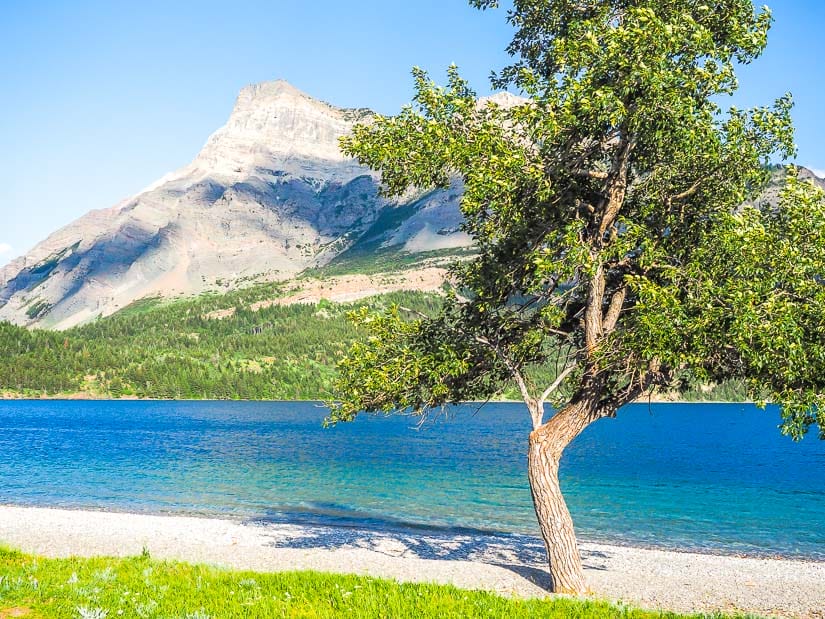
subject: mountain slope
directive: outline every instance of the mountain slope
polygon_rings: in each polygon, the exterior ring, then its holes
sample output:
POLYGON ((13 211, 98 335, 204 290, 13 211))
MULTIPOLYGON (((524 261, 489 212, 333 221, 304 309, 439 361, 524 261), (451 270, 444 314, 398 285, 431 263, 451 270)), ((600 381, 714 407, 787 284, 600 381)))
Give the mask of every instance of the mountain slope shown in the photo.
POLYGON ((376 176, 339 152, 338 141, 356 122, 370 116, 369 110, 340 109, 309 97, 281 80, 246 87, 241 91, 227 124, 214 133, 192 163, 160 180, 141 193, 110 208, 92 212, 51 235, 30 252, 0 270, 0 319, 18 324, 63 329, 112 313, 141 297, 186 295, 254 279, 284 280, 311 266, 322 265, 356 243, 378 220, 402 206, 405 216, 380 233, 379 244, 415 252, 467 245, 469 239, 459 231, 458 191, 435 192, 398 206, 379 197, 376 176))

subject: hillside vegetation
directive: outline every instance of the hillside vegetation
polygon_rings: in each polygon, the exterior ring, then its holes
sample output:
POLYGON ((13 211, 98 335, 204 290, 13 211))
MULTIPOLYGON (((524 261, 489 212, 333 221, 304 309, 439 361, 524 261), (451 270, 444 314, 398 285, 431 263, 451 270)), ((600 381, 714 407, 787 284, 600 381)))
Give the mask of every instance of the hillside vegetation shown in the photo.
MULTIPOLYGON (((348 312, 365 305, 374 309, 395 304, 420 312, 433 312, 442 301, 437 293, 393 292, 350 303, 317 302, 286 305, 269 304, 294 292, 284 284, 261 284, 244 289, 173 301, 154 299, 140 300, 109 317, 62 332, 31 330, 0 321, 0 393, 8 397, 56 397, 63 396, 207 399, 324 399, 330 397, 338 358, 356 338, 364 336, 346 317, 348 312)), ((743 392, 735 385, 724 385, 711 389, 692 389, 683 395, 689 399, 741 400, 743 392)), ((555 368, 537 368, 532 375, 538 383, 553 382, 555 368)), ((508 388, 501 397, 517 398, 517 390, 508 388)))
POLYGON ((169 302, 142 300, 109 317, 65 332, 30 330, 0 322, 0 390, 26 396, 84 393, 92 396, 165 398, 316 399, 328 396, 337 356, 359 334, 346 317, 347 311, 363 305, 374 307, 396 303, 424 312, 434 309, 439 297, 420 293, 394 293, 349 304, 320 303, 265 307, 252 311, 250 305, 278 294, 276 285, 265 285, 221 295, 169 302), (234 313, 223 318, 209 317, 210 313, 234 309, 234 313))

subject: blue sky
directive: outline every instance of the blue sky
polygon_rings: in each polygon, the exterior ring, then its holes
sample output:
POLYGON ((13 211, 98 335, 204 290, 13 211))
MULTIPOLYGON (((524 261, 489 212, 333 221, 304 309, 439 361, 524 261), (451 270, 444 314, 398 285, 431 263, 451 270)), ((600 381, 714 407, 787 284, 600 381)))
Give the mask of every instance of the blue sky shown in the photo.
MULTIPOLYGON (((92 209, 108 207, 191 160, 211 133, 225 122, 239 88, 250 83, 283 77, 312 96, 346 107, 369 107, 390 115, 411 97, 410 67, 420 65, 438 77, 454 61, 481 95, 489 92, 488 73, 508 63, 504 49, 512 34, 502 10, 478 12, 461 0, 385 0, 289 2, 275 0, 183 1, 0 0, 0 255, 0 265, 34 245, 51 232, 92 209)), ((740 71, 742 89, 733 102, 740 106, 765 104, 789 90, 795 95, 799 163, 825 172, 825 3, 820 0, 772 0, 776 20, 768 50, 759 62, 740 71)))

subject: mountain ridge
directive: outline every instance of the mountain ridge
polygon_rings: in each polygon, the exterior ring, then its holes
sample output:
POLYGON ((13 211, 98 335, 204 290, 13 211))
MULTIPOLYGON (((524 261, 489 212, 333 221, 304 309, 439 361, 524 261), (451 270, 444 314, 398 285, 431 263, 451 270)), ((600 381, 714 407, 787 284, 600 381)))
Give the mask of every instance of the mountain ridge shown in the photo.
POLYGON ((365 108, 339 108, 315 99, 281 80, 246 86, 239 93, 226 124, 211 134, 192 162, 158 180, 139 193, 108 208, 94 210, 48 236, 31 251, 0 269, 0 318, 20 325, 64 329, 115 312, 141 297, 189 295, 216 288, 217 282, 289 278, 309 267, 321 266, 357 242, 388 209, 412 205, 408 217, 391 230, 384 230, 380 243, 414 252, 466 246, 470 239, 460 231, 459 192, 452 190, 414 194, 398 202, 380 197, 377 175, 340 153, 338 139, 372 112, 365 108))

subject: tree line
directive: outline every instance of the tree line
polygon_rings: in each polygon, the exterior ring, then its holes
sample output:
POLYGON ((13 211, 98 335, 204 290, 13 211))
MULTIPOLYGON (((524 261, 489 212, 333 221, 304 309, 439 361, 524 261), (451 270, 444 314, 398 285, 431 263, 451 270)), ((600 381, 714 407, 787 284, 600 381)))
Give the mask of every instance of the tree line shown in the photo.
POLYGON ((360 336, 360 329, 347 320, 346 314, 360 305, 376 309, 398 303, 422 312, 432 312, 441 300, 435 295, 399 292, 348 304, 327 303, 274 306, 251 311, 250 304, 274 293, 274 289, 262 290, 258 287, 221 295, 210 295, 168 303, 157 300, 142 300, 112 316, 62 332, 24 328, 0 322, 0 391, 30 397, 80 393, 104 397, 239 399, 321 399, 329 395, 339 354, 360 336), (209 317, 210 312, 227 309, 235 313, 223 318, 209 317))

